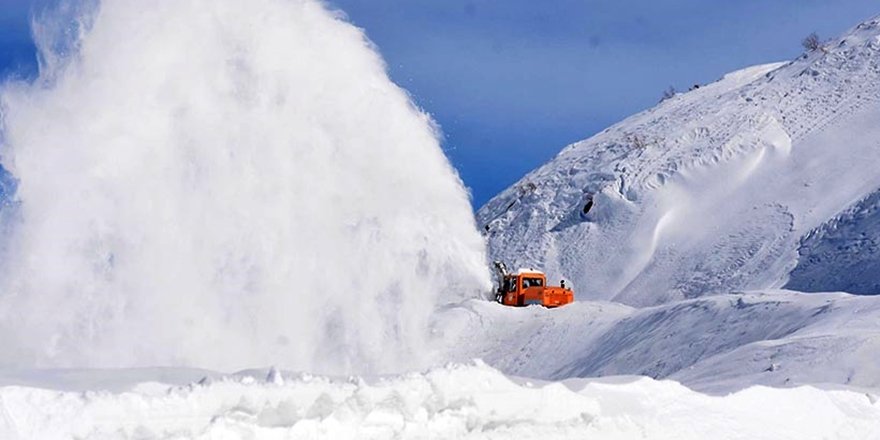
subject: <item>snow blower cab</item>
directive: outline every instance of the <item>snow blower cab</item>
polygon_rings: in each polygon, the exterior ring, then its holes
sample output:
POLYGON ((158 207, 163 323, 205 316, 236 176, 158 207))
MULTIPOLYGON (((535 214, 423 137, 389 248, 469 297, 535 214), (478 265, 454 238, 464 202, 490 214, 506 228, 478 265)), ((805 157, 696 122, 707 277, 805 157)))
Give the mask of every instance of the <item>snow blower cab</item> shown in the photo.
POLYGON ((574 294, 570 287, 566 288, 563 281, 561 286, 548 286, 543 272, 532 269, 521 269, 515 273, 509 273, 504 263, 497 261, 493 263, 498 273, 499 284, 495 296, 495 300, 502 304, 510 306, 526 306, 535 304, 550 308, 562 306, 573 302, 574 294))

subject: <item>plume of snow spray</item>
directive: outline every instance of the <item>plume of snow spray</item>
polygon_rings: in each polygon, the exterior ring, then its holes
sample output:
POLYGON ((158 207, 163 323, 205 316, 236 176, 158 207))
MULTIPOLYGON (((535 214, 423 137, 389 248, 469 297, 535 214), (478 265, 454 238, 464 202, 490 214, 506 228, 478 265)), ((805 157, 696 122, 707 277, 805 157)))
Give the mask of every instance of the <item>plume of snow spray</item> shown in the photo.
POLYGON ((10 83, 2 87, 2 163, 18 180, 15 218, 5 244, 0 277, 0 365, 81 366, 193 365, 226 370, 268 364, 327 372, 383 372, 416 366, 424 351, 428 318, 437 305, 488 288, 483 242, 476 230, 465 190, 441 150, 432 124, 387 77, 383 62, 361 33, 312 0, 104 0, 72 21, 42 20, 34 27, 42 59, 40 78, 32 84, 10 83))

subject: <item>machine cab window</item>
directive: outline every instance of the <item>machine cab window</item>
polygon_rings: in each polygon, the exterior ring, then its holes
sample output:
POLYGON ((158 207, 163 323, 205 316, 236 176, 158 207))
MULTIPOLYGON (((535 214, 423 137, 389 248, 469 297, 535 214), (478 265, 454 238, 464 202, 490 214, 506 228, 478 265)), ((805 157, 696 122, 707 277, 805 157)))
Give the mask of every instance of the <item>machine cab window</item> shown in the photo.
POLYGON ((524 277, 523 280, 522 284, 524 289, 531 287, 542 287, 543 285, 543 281, 541 278, 533 277, 524 277))
POLYGON ((516 290, 516 279, 514 278, 505 278, 504 280, 503 291, 508 292, 515 292, 516 290))

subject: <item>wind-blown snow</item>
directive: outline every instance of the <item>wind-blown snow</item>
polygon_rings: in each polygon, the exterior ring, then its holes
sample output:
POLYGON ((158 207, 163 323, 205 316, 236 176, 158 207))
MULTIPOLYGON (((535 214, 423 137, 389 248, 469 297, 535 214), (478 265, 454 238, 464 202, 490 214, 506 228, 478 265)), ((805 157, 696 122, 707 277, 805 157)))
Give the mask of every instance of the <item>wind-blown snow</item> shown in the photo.
POLYGON ((6 83, 2 90, 2 163, 17 179, 16 205, 3 211, 12 232, 4 236, 0 290, 0 366, 81 366, 193 365, 224 370, 270 364, 322 372, 389 371, 418 366, 425 360, 427 321, 436 304, 468 297, 487 288, 483 243, 475 228, 465 189, 440 150, 434 126, 387 77, 383 63, 361 31, 335 17, 313 0, 130 1, 104 0, 70 16, 48 16, 34 27, 42 60, 40 77, 34 84, 6 83))
POLYGON ((880 439, 880 404, 876 395, 850 391, 826 391, 809 387, 784 390, 756 387, 719 398, 696 393, 674 382, 633 377, 545 384, 510 379, 481 363, 467 365, 453 365, 415 374, 366 381, 357 377, 345 380, 273 372, 270 376, 244 374, 180 386, 145 383, 117 392, 63 392, 16 386, 0 387, 0 434, 5 438, 304 438, 361 439, 409 438, 630 439, 656 438, 683 439, 880 439))

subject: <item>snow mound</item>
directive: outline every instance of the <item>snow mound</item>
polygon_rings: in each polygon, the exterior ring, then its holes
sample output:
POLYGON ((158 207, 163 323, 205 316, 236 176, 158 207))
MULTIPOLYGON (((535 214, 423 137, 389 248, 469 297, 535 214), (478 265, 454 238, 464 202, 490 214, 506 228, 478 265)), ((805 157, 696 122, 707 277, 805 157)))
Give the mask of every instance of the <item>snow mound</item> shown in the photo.
POLYGON ((426 322, 437 304, 473 296, 489 287, 484 244, 475 227, 467 193, 440 148, 433 124, 387 76, 381 59, 360 30, 337 18, 316 0, 237 0, 152 2, 149 8, 130 0, 81 1, 85 9, 40 20, 34 29, 41 51, 41 76, 33 84, 13 83, 2 85, 2 165, 18 179, 14 204, 3 209, 4 227, 0 272, 0 366, 98 367, 184 365, 230 370, 268 363, 320 372, 382 372, 419 368, 426 362, 426 322))
POLYGON ((756 387, 723 397, 704 396, 671 381, 660 382, 645 378, 614 378, 597 381, 571 381, 563 383, 534 383, 507 377, 481 363, 436 368, 425 373, 382 378, 370 381, 355 377, 346 380, 288 374, 280 382, 244 375, 224 377, 210 383, 170 386, 155 382, 137 384, 122 392, 93 391, 81 393, 15 386, 0 387, 0 433, 4 439, 33 438, 316 438, 352 439, 417 438, 584 438, 771 439, 788 438, 811 439, 880 439, 880 406, 877 396, 849 391, 825 391, 808 387, 782 390, 756 387))
MULTIPOLYGON (((880 187, 876 164, 880 163, 880 19, 871 19, 823 47, 792 62, 752 67, 726 76, 718 81, 676 96, 651 109, 631 117, 590 138, 566 147, 558 156, 491 200, 478 211, 478 224, 486 230, 492 258, 505 261, 510 267, 532 266, 544 269, 552 279, 569 278, 579 298, 612 300, 636 306, 647 306, 733 291, 780 288, 798 264, 802 238, 880 187)), ((831 264, 809 277, 817 280, 826 268, 839 278, 846 275, 846 265, 831 264)), ((867 273, 871 266, 864 266, 861 284, 877 283, 880 272, 867 273)), ((816 284, 817 289, 845 285, 835 283, 816 284)))

